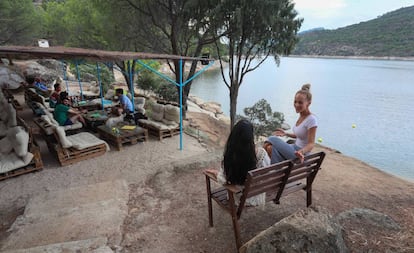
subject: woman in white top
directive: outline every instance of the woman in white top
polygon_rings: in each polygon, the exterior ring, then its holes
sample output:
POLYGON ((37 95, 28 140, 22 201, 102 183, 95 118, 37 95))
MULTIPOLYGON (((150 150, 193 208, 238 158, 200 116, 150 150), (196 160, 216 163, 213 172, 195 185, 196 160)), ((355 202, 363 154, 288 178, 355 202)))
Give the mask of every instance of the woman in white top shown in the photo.
POLYGON ((312 100, 312 95, 310 92, 310 84, 305 84, 295 95, 294 102, 294 106, 297 113, 299 113, 299 117, 293 129, 293 133, 288 133, 279 127, 273 134, 275 135, 269 137, 265 143, 264 147, 271 157, 271 162, 272 164, 286 160, 298 158, 303 163, 305 155, 309 154, 314 147, 317 125, 317 119, 310 111, 309 107, 312 100), (294 138, 296 139, 294 144, 289 144, 277 137, 278 136, 284 136, 294 138))
MULTIPOLYGON (((270 165, 270 159, 266 151, 261 147, 256 148, 254 141, 253 125, 247 120, 244 119, 237 122, 233 128, 228 138, 225 149, 221 168, 219 170, 213 169, 206 170, 216 175, 217 177, 217 181, 222 184, 229 184, 244 185, 248 171, 258 168, 270 165)), ((256 206, 257 205, 261 205, 265 203, 265 194, 260 194, 246 200, 246 205, 256 206)))

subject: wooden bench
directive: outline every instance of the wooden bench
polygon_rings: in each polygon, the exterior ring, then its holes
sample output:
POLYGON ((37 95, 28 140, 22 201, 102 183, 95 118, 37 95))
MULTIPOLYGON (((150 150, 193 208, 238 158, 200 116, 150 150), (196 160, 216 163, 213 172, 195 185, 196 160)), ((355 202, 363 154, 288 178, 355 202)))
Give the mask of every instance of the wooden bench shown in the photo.
POLYGON ((326 155, 322 152, 309 155, 305 158, 305 162, 298 164, 294 164, 293 161, 285 161, 265 167, 256 169, 249 171, 244 186, 244 188, 238 185, 224 185, 216 189, 212 190, 211 185, 211 180, 217 181, 215 175, 204 171, 206 182, 208 204, 209 224, 212 228, 213 224, 212 201, 213 199, 218 205, 231 215, 236 243, 238 251, 242 245, 240 234, 240 226, 238 221, 245 207, 246 199, 264 193, 266 194, 266 201, 272 201, 279 205, 281 197, 300 190, 306 190, 306 207, 312 205, 312 184, 323 160, 326 155), (235 195, 241 193, 240 202, 236 204, 235 195))

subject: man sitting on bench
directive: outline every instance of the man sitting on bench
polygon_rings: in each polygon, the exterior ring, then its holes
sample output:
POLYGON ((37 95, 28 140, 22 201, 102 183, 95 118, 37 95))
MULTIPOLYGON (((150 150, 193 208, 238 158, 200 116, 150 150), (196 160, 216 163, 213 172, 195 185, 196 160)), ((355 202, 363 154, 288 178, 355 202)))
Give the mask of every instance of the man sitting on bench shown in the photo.
POLYGON ((60 100, 56 107, 54 111, 54 117, 59 124, 59 125, 63 126, 67 125, 71 125, 79 121, 85 126, 85 121, 82 115, 81 114, 82 112, 86 112, 87 110, 80 111, 76 109, 70 107, 70 103, 67 92, 61 92, 60 95, 60 100))

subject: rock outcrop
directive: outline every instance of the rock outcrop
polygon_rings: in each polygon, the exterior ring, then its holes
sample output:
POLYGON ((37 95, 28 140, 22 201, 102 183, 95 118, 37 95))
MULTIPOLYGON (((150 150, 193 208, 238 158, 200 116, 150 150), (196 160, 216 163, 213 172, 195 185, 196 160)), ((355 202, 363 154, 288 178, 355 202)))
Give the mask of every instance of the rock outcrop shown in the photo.
POLYGON ((400 225, 393 220, 392 218, 387 215, 373 210, 361 208, 354 208, 340 213, 337 217, 340 222, 348 221, 353 222, 357 222, 374 226, 378 228, 397 231, 401 229, 400 225))
POLYGON ((308 252, 333 252, 344 253, 348 251, 342 236, 341 227, 332 216, 325 211, 317 208, 308 208, 297 212, 285 218, 259 234, 242 246, 239 252, 246 253, 258 253, 281 252, 285 253, 308 252))
POLYGON ((0 88, 15 89, 19 88, 24 81, 25 81, 23 76, 20 72, 20 71, 10 66, 0 66, 0 88))

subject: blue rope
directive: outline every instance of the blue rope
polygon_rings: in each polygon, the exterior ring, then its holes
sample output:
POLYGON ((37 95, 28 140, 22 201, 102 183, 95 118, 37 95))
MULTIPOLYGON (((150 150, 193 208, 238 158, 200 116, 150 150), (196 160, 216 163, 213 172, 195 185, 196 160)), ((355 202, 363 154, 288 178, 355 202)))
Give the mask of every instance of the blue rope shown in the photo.
POLYGON ((80 79, 80 75, 78 65, 78 61, 76 61, 76 69, 77 73, 78 81, 80 88, 81 101, 82 101, 84 100, 83 95, 82 85, 80 79))
POLYGON ((100 69, 99 64, 97 61, 96 66, 97 72, 98 82, 100 89, 100 95, 101 99, 102 111, 105 111, 103 97, 103 89, 100 76, 100 69))

